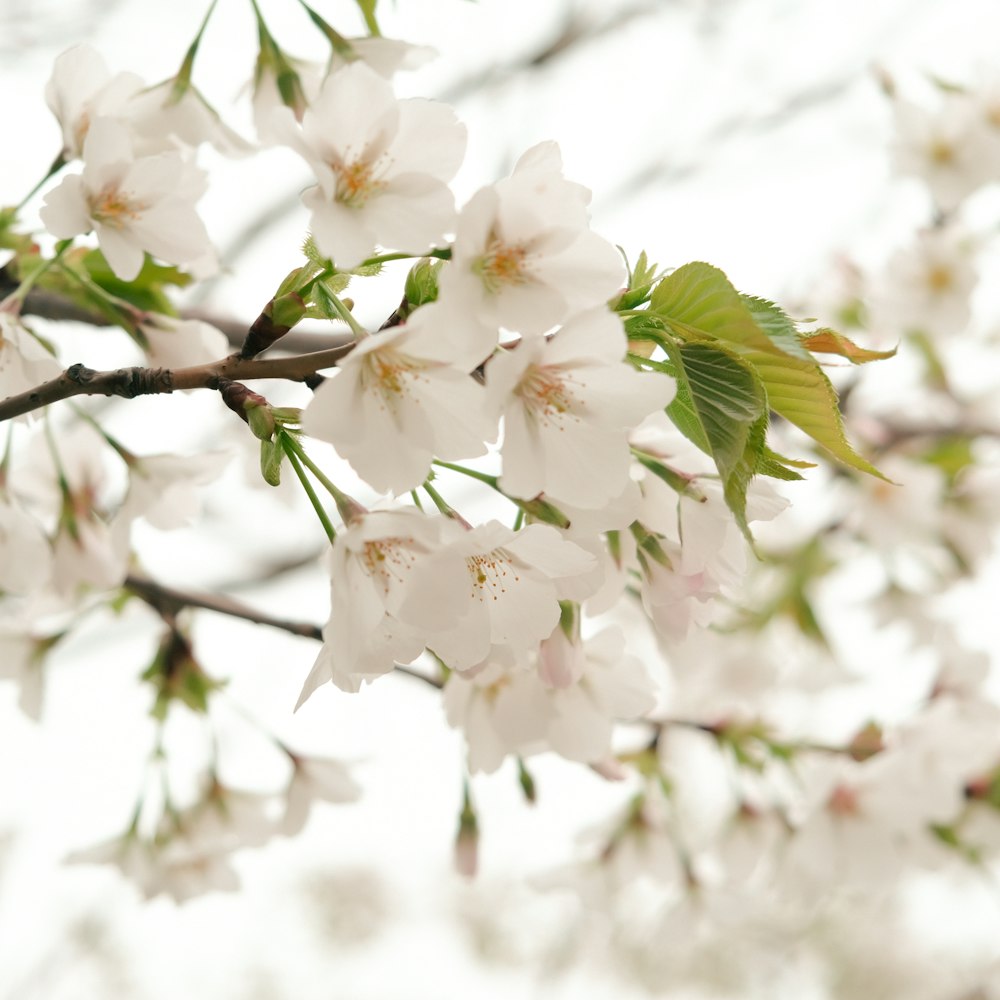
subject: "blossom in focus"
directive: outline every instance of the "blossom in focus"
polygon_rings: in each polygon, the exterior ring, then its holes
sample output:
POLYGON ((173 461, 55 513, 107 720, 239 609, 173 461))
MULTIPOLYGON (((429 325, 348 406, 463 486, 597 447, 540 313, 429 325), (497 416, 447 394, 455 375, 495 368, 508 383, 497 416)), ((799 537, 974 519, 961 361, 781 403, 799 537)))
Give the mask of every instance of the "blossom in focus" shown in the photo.
POLYGON ((101 118, 91 123, 83 148, 84 172, 65 177, 61 184, 48 193, 39 215, 49 231, 61 240, 94 231, 108 264, 120 280, 131 281, 140 273, 145 251, 170 263, 184 265, 203 259, 212 251, 205 228, 193 205, 205 190, 204 174, 175 151, 136 159, 128 129, 115 119, 101 118))
POLYGON ((563 177, 560 151, 555 143, 547 141, 525 152, 510 177, 478 192, 460 212, 451 262, 440 275, 441 299, 493 331, 500 327, 527 335, 541 334, 580 311, 601 305, 622 289, 626 271, 617 249, 590 230, 587 208, 591 192, 563 177))
POLYGON ((443 544, 442 535, 449 525, 443 518, 429 517, 414 508, 365 512, 337 534, 330 558, 331 582, 331 613, 323 632, 324 642, 298 700, 297 708, 324 682, 331 681, 344 691, 357 692, 363 682, 392 671, 395 662, 409 663, 422 652, 430 634, 449 627, 464 610, 467 590, 466 568, 459 555, 443 544))
POLYGON ((331 442, 359 475, 378 490, 400 494, 421 484, 429 472, 433 456, 454 461, 484 454, 497 432, 497 419, 490 414, 485 391, 464 366, 456 365, 439 321, 440 313, 434 303, 416 311, 406 324, 365 338, 340 362, 338 374, 320 385, 303 414, 303 429, 311 436, 331 442))
POLYGON ((284 142, 303 157, 313 170, 319 183, 307 191, 302 200, 311 213, 310 227, 317 245, 341 270, 356 267, 379 246, 420 254, 443 239, 454 223, 454 198, 447 185, 464 159, 467 132, 447 105, 420 99, 397 100, 390 84, 363 62, 357 61, 328 77, 298 127, 290 110, 277 109, 270 119, 284 142))
POLYGON ((123 113, 129 99, 139 93, 144 85, 143 79, 132 73, 122 73, 111 75, 102 57, 89 45, 81 44, 67 50, 57 57, 45 91, 46 101, 61 126, 64 146, 62 155, 68 160, 83 156, 84 143, 92 123, 100 117, 114 117, 123 113))
MULTIPOLYGON (((460 557, 464 563, 461 618, 451 627, 428 636, 427 645, 451 669, 466 670, 489 659, 510 663, 521 660, 553 631, 560 618, 559 600, 581 601, 598 587, 596 558, 548 525, 534 524, 516 532, 492 520, 463 533, 448 545, 447 551, 460 557)), ((433 579, 422 569, 422 587, 433 588, 433 579)))
POLYGON ((487 367, 487 384, 494 409, 501 409, 504 419, 502 488, 514 497, 531 498, 543 493, 557 502, 564 499, 580 508, 599 508, 622 494, 628 484, 631 461, 627 432, 651 412, 664 408, 673 397, 676 385, 670 377, 657 373, 641 374, 623 361, 627 343, 619 318, 606 310, 593 310, 574 318, 549 339, 531 339, 491 359, 487 367))

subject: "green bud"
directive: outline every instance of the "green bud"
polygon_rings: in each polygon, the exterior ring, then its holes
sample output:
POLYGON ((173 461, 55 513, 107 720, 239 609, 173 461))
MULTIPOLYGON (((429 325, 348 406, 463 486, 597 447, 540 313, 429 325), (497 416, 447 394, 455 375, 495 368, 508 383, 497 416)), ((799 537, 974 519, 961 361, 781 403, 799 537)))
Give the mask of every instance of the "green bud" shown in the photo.
POLYGON ((564 529, 570 527, 570 520, 564 513, 547 501, 538 498, 531 500, 519 500, 515 501, 527 516, 531 517, 534 521, 553 525, 564 529))
POLYGON ((271 408, 266 403, 262 405, 248 399, 244 406, 248 424, 253 434, 263 442, 269 441, 273 438, 276 422, 271 408))
POLYGON ((438 275, 443 262, 430 258, 423 258, 412 267, 406 278, 404 292, 405 299, 411 310, 434 301, 438 298, 438 275))
POLYGON ((263 479, 270 485, 276 487, 280 484, 280 476, 281 466, 284 456, 284 450, 277 442, 270 440, 261 440, 260 455, 260 466, 263 479))

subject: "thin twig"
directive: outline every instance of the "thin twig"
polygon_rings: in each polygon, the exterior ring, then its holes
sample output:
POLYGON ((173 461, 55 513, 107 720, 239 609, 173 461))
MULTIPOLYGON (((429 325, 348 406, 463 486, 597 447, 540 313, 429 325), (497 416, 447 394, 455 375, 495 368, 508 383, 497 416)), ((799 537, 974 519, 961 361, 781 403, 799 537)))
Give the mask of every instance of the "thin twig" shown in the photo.
POLYGON ((32 389, 0 401, 0 422, 40 408, 54 402, 79 395, 97 395, 133 398, 140 395, 170 393, 178 390, 202 388, 217 389, 221 379, 240 381, 251 379, 285 379, 301 381, 321 370, 332 366, 354 347, 351 342, 328 350, 280 358, 240 359, 236 354, 208 364, 177 369, 132 367, 106 371, 96 371, 81 364, 72 365, 59 376, 32 389))
MULTIPOLYGON (((147 578, 129 574, 124 583, 124 588, 139 597, 159 612, 166 612, 173 615, 183 608, 193 608, 205 610, 273 628, 306 638, 322 641, 322 628, 316 624, 285 619, 261 612, 246 604, 224 595, 213 595, 181 590, 167 586, 147 578)), ((406 665, 396 664, 395 671, 422 682, 436 689, 441 689, 443 685, 441 681, 406 665)))

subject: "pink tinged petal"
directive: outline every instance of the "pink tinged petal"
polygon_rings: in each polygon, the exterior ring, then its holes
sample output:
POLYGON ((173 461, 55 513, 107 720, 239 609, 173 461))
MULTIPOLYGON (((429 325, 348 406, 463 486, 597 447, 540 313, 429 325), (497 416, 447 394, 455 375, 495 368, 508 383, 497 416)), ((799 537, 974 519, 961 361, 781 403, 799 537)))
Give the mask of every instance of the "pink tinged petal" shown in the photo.
POLYGON ((498 325, 526 335, 535 335, 544 333, 566 318, 570 309, 561 290, 530 279, 521 284, 508 285, 495 292, 484 296, 482 314, 498 325))
MULTIPOLYGON (((464 158, 467 141, 466 125, 458 121, 452 108, 443 103, 420 99, 400 101, 398 131, 391 144, 390 151, 394 162, 399 164, 407 171, 428 174, 442 181, 448 182, 459 169, 464 158)), ((390 167, 389 176, 395 174, 395 170, 390 167)))
POLYGON ((394 612, 400 621, 419 630, 438 632, 449 628, 459 620, 467 609, 469 584, 468 573, 464 561, 454 554, 445 552, 426 557, 414 571, 411 583, 398 607, 394 612))
POLYGON ((630 473, 631 459, 625 430, 617 431, 582 424, 567 424, 563 434, 549 432, 543 439, 545 478, 545 491, 558 499, 564 499, 586 509, 593 509, 602 506, 625 489, 630 473))
POLYGON ((427 647, 440 657, 446 665, 455 670, 466 670, 482 662, 489 654, 491 648, 489 610, 471 594, 466 575, 466 595, 464 603, 465 613, 452 627, 427 637, 427 647))
POLYGON ((376 237, 366 214, 360 209, 346 206, 337 201, 328 199, 318 186, 305 192, 302 198, 303 204, 311 211, 310 228, 317 245, 322 253, 334 260, 338 267, 345 270, 355 267, 372 254, 376 245, 376 237))
MULTIPOLYGON (((472 372, 496 348, 497 332, 494 327, 480 325, 459 309, 436 301, 420 308, 409 317, 405 326, 407 352, 419 358, 448 365, 465 373, 472 372)), ((490 404, 490 419, 495 422, 499 408, 490 404)))
POLYGON ((46 194, 43 206, 39 212, 42 222, 50 233, 60 239, 70 238, 90 231, 93 225, 83 179, 80 175, 69 175, 62 180, 61 184, 46 194))
POLYGON ((420 405, 432 428, 434 454, 445 460, 460 460, 480 456, 487 452, 486 440, 495 440, 497 432, 497 420, 490 418, 485 389, 469 375, 453 369, 438 369, 427 372, 427 382, 414 390, 420 405))
POLYGON ((95 228, 100 248, 113 272, 123 281, 130 281, 136 278, 143 265, 144 251, 130 239, 124 231, 96 222, 95 228))

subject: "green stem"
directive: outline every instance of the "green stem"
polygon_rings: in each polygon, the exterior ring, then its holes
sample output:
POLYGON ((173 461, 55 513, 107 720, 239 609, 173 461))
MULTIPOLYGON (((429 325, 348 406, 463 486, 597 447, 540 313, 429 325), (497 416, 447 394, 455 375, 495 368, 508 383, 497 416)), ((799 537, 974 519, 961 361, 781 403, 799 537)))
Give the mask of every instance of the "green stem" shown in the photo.
POLYGON ((525 514, 524 509, 519 507, 516 514, 513 525, 513 531, 519 531, 523 525, 525 514))
POLYGON ((455 511, 447 503, 430 483, 425 481, 421 486, 444 516, 451 518, 455 516, 455 511))
POLYGON ((370 332, 362 326, 338 296, 327 289, 328 294, 336 312, 339 316, 350 328, 359 341, 370 336, 370 332))
POLYGON ((49 167, 47 172, 19 203, 15 206, 14 211, 15 216, 19 212, 42 187, 46 182, 63 168, 68 162, 65 158, 63 152, 60 152, 49 167))
POLYGON ((450 260, 452 255, 451 248, 435 248, 423 254, 414 254, 402 252, 394 252, 373 256, 364 260, 356 269, 399 260, 406 260, 430 257, 442 260, 450 260))
POLYGON ((292 467, 295 472, 327 534, 329 540, 332 544, 336 537, 336 532, 330 519, 323 507, 297 456, 292 439, 286 434, 280 434, 280 443, 292 467))
POLYGON ((327 490, 338 504, 349 503, 354 503, 353 499, 339 489, 309 457, 299 441, 289 434, 282 432, 282 445, 287 454, 290 448, 299 460, 327 490))
POLYGON ((56 264, 73 243, 73 239, 69 238, 56 244, 56 251, 53 257, 43 261, 28 274, 24 278, 15 290, 8 295, 0 305, 6 305, 6 303, 23 303, 31 289, 42 275, 56 264))
POLYGON ((484 483, 501 493, 498 484, 498 477, 477 471, 466 467, 441 460, 434 459, 433 464, 459 473, 484 483))
POLYGON ((364 17, 365 23, 370 35, 374 37, 381 37, 381 31, 377 22, 375 11, 377 0, 356 0, 357 3, 364 17))

